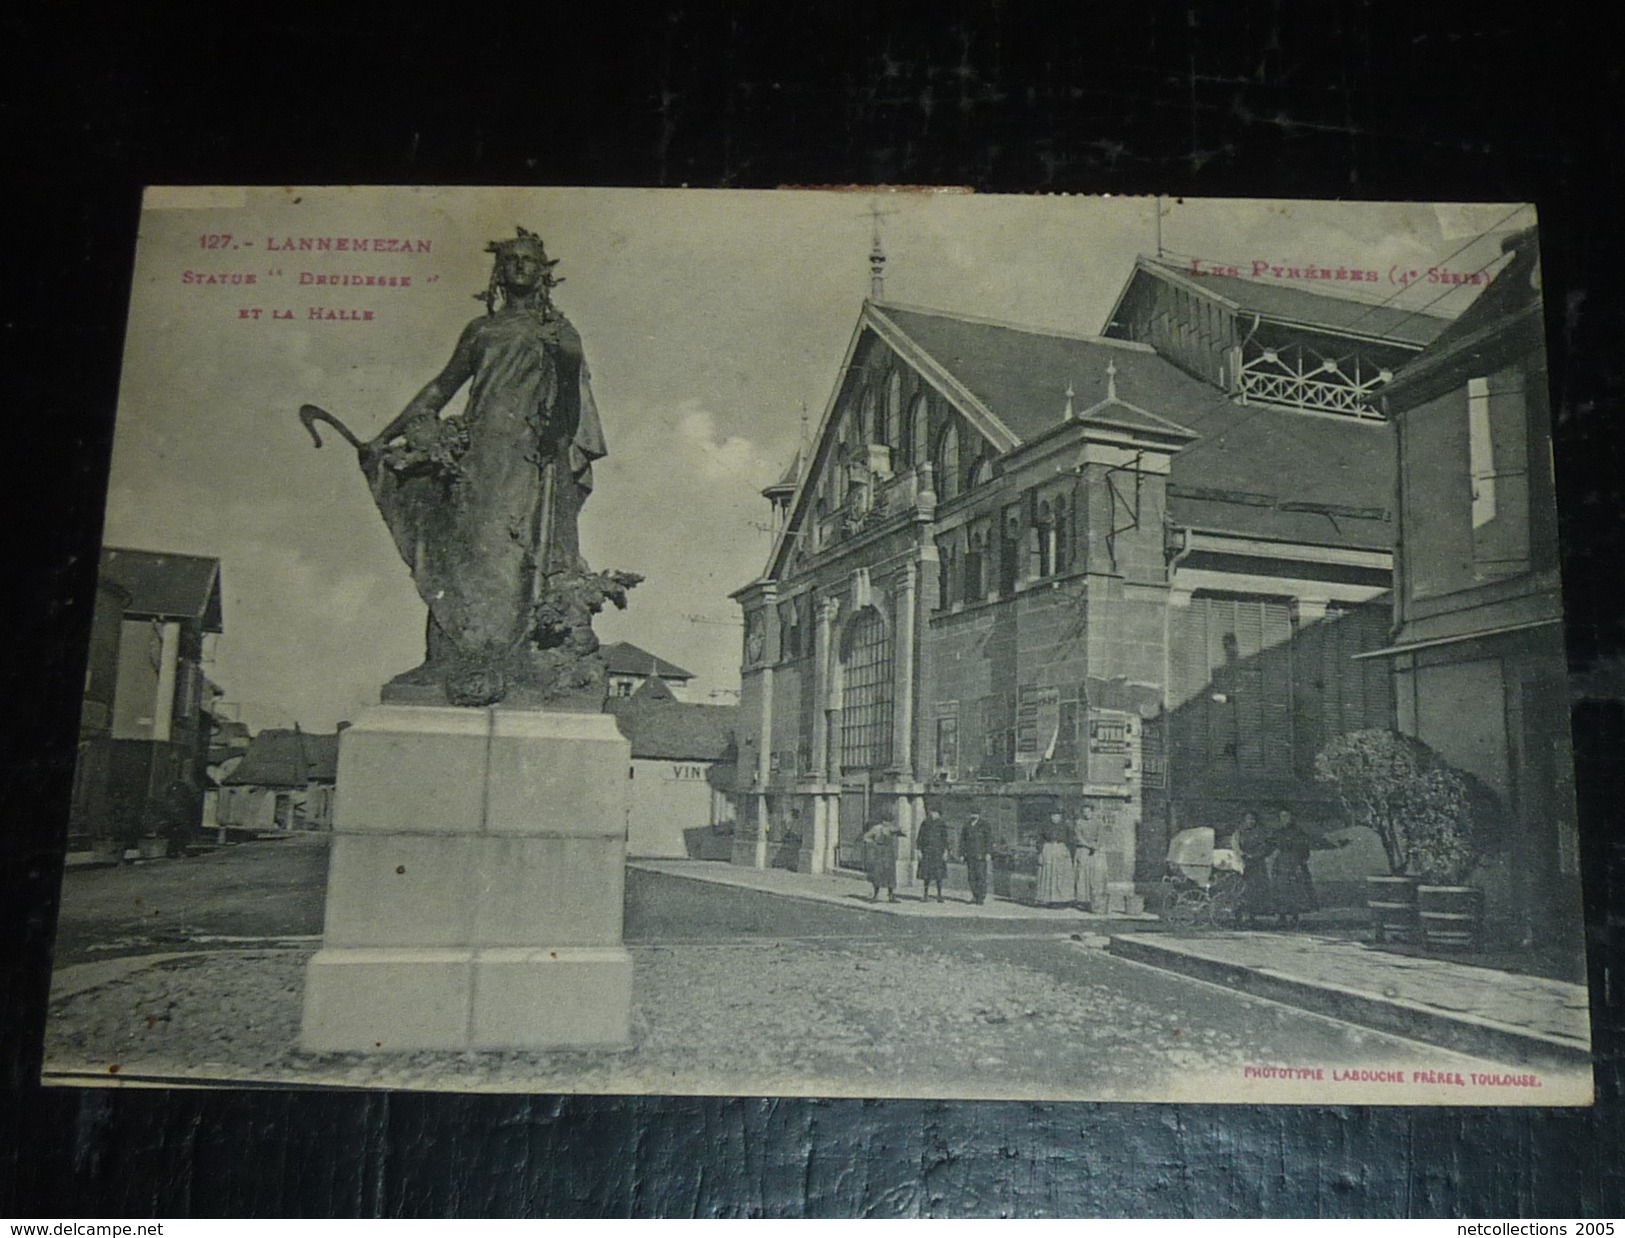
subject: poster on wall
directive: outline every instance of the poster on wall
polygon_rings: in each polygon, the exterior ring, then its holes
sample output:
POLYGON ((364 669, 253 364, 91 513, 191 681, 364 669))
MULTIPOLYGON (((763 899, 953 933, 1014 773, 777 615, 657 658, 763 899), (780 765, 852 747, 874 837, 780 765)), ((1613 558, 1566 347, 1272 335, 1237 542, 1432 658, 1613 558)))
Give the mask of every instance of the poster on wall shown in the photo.
POLYGON ((141 217, 45 1038, 46 1084, 1283 1103, 1589 1105, 1592 1089, 1537 229, 1532 206, 986 196, 954 191, 771 192, 405 187, 150 188, 141 217))

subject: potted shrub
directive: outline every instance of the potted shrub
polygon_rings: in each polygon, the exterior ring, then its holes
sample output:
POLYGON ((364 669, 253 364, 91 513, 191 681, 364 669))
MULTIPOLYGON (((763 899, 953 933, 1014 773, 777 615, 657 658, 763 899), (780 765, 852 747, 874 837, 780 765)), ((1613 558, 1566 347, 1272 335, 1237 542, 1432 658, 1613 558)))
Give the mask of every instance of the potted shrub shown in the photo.
POLYGON ((1425 799, 1428 811, 1409 823, 1412 871, 1418 876, 1418 917, 1423 939, 1429 946, 1457 949, 1476 949, 1482 946, 1484 891, 1466 883, 1485 855, 1499 807, 1492 792, 1472 776, 1443 763, 1423 776, 1427 784, 1425 799))
POLYGON ((1372 829, 1380 840, 1388 864, 1389 874, 1367 877, 1367 902, 1378 941, 1394 936, 1411 939, 1417 932, 1417 889, 1421 880, 1410 872, 1410 854, 1405 823, 1411 812, 1412 793, 1432 754, 1421 742, 1391 730, 1373 729, 1343 734, 1332 739, 1315 758, 1316 780, 1332 785, 1348 824, 1372 829))
POLYGON ((1483 895, 1462 885, 1483 854, 1493 799, 1476 779, 1448 765, 1426 743, 1396 731, 1374 728, 1335 736, 1315 759, 1316 779, 1332 785, 1349 824, 1373 829, 1381 840, 1390 873, 1367 878, 1368 903, 1377 940, 1398 936, 1418 938, 1424 924, 1435 924, 1440 931, 1427 935, 1436 944, 1467 944, 1477 942, 1483 895), (1432 918, 1423 920, 1424 887, 1432 918))

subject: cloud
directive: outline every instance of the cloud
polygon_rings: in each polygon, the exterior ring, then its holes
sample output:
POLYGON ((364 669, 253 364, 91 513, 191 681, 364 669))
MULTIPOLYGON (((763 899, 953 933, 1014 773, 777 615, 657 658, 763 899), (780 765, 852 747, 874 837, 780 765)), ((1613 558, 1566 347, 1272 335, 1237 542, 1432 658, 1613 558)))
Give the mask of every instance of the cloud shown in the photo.
POLYGON ((748 483, 753 479, 766 477, 773 469, 756 443, 742 435, 724 433, 717 427, 715 415, 707 410, 695 407, 690 400, 678 423, 678 447, 684 462, 691 464, 700 475, 710 479, 748 483))
POLYGON ((738 686, 739 610, 728 595, 761 573, 769 549, 768 508, 759 491, 782 472, 792 448, 789 443, 766 447, 753 436, 724 428, 720 415, 691 396, 664 408, 631 406, 606 411, 610 455, 596 468, 597 486, 582 521, 584 553, 595 566, 637 571, 647 578, 633 593, 627 612, 605 614, 596 628, 604 641, 629 640, 695 672, 697 691, 738 686))

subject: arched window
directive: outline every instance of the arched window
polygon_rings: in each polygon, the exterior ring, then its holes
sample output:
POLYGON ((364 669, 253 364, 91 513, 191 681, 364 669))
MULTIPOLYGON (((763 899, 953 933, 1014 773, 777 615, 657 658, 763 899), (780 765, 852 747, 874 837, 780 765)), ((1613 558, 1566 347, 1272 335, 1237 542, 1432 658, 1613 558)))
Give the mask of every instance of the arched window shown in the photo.
POLYGON ((956 421, 950 419, 940 438, 936 466, 936 491, 940 500, 946 501, 958 496, 961 489, 959 433, 956 421))
POLYGON ((843 639, 841 654, 842 682, 841 713, 841 764, 847 768, 884 768, 891 763, 893 716, 893 662, 890 636, 877 610, 866 608, 853 618, 843 639))
POLYGON ((1065 496, 1056 496, 1053 501, 1051 522, 1048 530, 1051 549, 1050 555, 1053 573, 1060 574, 1070 569, 1070 548, 1068 542, 1068 515, 1067 502, 1065 496))
POLYGON ((987 534, 985 530, 972 530, 968 535, 964 566, 964 602, 968 605, 986 600, 987 588, 985 569, 987 534))
POLYGON ((861 448, 878 441, 876 437, 876 396, 872 387, 866 387, 860 401, 859 436, 855 444, 861 448))
POLYGON ((1035 515, 1033 575, 1038 578, 1047 577, 1055 571, 1053 553, 1054 511, 1050 500, 1044 499, 1038 502, 1035 515))
POLYGON ((955 592, 957 561, 958 554, 956 545, 951 541, 939 542, 938 610, 948 610, 955 599, 955 592))
POLYGON ((797 598, 779 604, 778 613, 780 628, 779 652, 781 660, 793 660, 803 656, 802 635, 800 624, 801 599, 797 598))
POLYGON ((917 467, 925 464, 930 460, 929 444, 930 440, 929 399, 923 392, 916 396, 912 403, 910 418, 910 464, 917 467))
POLYGON ((844 505, 847 496, 848 464, 852 456, 854 431, 852 414, 849 410, 842 415, 837 430, 836 439, 831 453, 830 468, 831 472, 830 497, 832 509, 838 510, 844 505))
POLYGON ((970 471, 969 483, 971 487, 982 485, 991 480, 993 471, 993 462, 991 450, 984 447, 984 451, 970 471))
POLYGON ((1024 527, 1020 505, 1005 508, 999 526, 999 592, 1007 597, 1013 595, 1021 576, 1022 539, 1024 527))
POLYGON ((902 435, 902 374, 894 368, 888 376, 885 399, 885 417, 884 442, 891 447, 894 453, 900 455, 904 446, 902 435))

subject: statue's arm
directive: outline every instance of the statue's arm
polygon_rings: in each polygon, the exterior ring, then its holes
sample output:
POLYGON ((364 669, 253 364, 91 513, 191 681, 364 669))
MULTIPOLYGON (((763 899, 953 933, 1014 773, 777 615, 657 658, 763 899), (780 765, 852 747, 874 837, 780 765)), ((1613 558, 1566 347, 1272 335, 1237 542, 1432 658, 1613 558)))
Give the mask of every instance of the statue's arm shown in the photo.
POLYGON ((474 337, 479 324, 477 320, 464 330, 450 360, 442 371, 419 392, 400 414, 384 427, 375 440, 379 444, 387 443, 403 434, 416 421, 436 417, 473 373, 474 337))

